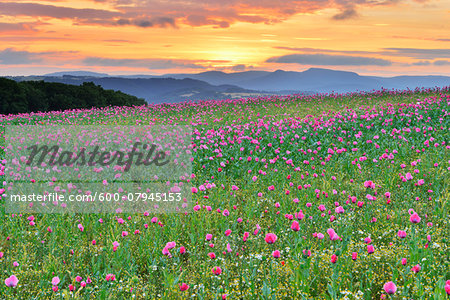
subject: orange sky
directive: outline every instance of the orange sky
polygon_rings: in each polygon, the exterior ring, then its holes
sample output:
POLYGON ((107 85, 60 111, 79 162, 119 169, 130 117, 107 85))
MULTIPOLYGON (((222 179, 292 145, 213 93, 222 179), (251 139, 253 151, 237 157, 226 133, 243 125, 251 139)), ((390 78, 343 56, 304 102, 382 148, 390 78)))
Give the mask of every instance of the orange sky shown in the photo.
POLYGON ((246 0, 242 1, 228 0, 95 0, 72 1, 58 0, 36 1, 18 0, 6 1, 0 0, 0 75, 28 75, 67 70, 87 70, 112 74, 156 74, 221 70, 228 72, 250 70, 304 70, 310 67, 318 67, 354 71, 359 73, 387 76, 403 74, 435 74, 450 75, 450 0, 360 0, 356 1, 342 0, 246 0))

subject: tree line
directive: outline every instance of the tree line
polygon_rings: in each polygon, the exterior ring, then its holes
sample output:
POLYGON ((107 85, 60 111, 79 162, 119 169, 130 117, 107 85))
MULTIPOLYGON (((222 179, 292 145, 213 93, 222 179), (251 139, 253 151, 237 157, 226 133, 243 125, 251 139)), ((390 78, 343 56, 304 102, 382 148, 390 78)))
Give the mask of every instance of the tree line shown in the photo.
POLYGON ((146 103, 144 99, 138 98, 118 91, 110 90, 106 90, 92 82, 85 82, 81 85, 70 85, 66 84, 40 81, 25 81, 19 82, 5 78, 0 78, 0 114, 15 114, 19 113, 55 111, 70 109, 86 109, 110 106, 125 106, 142 105, 146 103))

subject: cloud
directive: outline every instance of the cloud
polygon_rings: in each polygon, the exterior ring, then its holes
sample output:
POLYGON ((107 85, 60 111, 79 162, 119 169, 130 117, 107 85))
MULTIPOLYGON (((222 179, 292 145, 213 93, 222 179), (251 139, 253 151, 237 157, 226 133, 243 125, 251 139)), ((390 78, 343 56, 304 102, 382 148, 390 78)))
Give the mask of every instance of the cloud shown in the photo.
POLYGON ((39 4, 38 3, 8 2, 3 2, 1 5, 1 14, 15 16, 37 16, 41 17, 43 16, 61 19, 107 19, 120 16, 122 13, 105 10, 97 9, 89 9, 83 8, 83 9, 59 6, 39 4))
POLYGON ((215 25, 222 28, 226 28, 230 26, 229 22, 211 19, 210 19, 203 15, 189 15, 186 19, 188 24, 192 26, 214 25, 215 25))
POLYGON ((90 66, 97 66, 120 67, 133 67, 146 68, 150 70, 168 69, 177 68, 185 68, 202 69, 206 67, 200 65, 195 61, 174 60, 166 59, 116 59, 112 58, 92 57, 87 57, 81 62, 85 65, 90 66))
POLYGON ((248 67, 244 64, 238 64, 231 67, 232 72, 233 71, 245 71, 247 68, 248 67))
POLYGON ((384 48, 385 52, 384 51, 385 54, 405 56, 409 57, 426 59, 443 58, 450 58, 450 49, 432 49, 410 48, 384 48))
POLYGON ((193 26, 211 26, 219 28, 226 28, 237 22, 256 23, 264 23, 269 24, 283 21, 294 15, 301 13, 314 13, 327 8, 341 9, 340 13, 336 14, 333 18, 337 20, 349 19, 357 16, 356 5, 360 8, 378 5, 395 5, 395 1, 373 0, 287 0, 283 1, 263 0, 212 0, 205 1, 191 0, 90 0, 96 3, 102 3, 106 7, 111 7, 111 9, 80 8, 70 7, 70 1, 54 1, 55 5, 26 2, 1 2, 1 15, 16 16, 47 17, 61 19, 71 19, 76 25, 94 24, 105 26, 135 26, 143 28, 154 27, 176 27, 181 24, 193 26))
POLYGON ((354 18, 358 16, 358 14, 354 7, 349 7, 347 8, 346 8, 339 13, 333 16, 332 18, 335 20, 344 20, 354 18))
MULTIPOLYGON (((0 22, 0 32, 7 32, 26 31, 31 31, 29 32, 37 31, 36 26, 40 24, 37 22, 17 23, 8 23, 0 22)), ((1 15, 1 10, 0 13, 1 15)))
POLYGON ((292 54, 288 55, 280 56, 276 57, 272 57, 266 60, 266 62, 273 63, 293 63, 305 65, 332 66, 361 66, 368 65, 387 66, 391 65, 391 61, 383 59, 366 57, 358 56, 334 55, 318 54, 292 54))
POLYGON ((429 61, 417 61, 419 62, 415 62, 410 65, 419 66, 426 66, 431 65, 431 62, 429 61))
POLYGON ((391 56, 400 57, 422 59, 419 61, 411 63, 411 65, 420 66, 428 65, 432 64, 431 60, 438 58, 450 58, 450 49, 432 49, 410 48, 384 48, 378 51, 339 50, 316 48, 287 47, 283 46, 276 46, 275 49, 286 50, 305 53, 318 54, 329 53, 333 54, 356 55, 360 55, 364 56, 375 55, 391 56))
POLYGON ((29 64, 27 65, 43 63, 52 61, 54 64, 55 60, 62 60, 66 62, 73 58, 74 54, 79 53, 76 51, 59 51, 37 52, 32 52, 21 50, 17 50, 13 48, 7 48, 0 51, 0 65, 12 65, 29 64))
POLYGON ((17 51, 11 48, 8 48, 1 51, 0 52, 0 64, 5 65, 29 64, 32 64, 37 63, 42 61, 41 55, 38 53, 34 53, 26 51, 17 51))
POLYGON ((348 50, 337 50, 320 48, 294 47, 276 46, 272 48, 284 50, 294 51, 298 52, 299 51, 307 53, 316 53, 314 54, 321 53, 330 53, 349 54, 361 54, 365 55, 374 54, 379 54, 379 52, 373 51, 368 51, 348 50))
POLYGON ((444 60, 437 60, 432 63, 437 66, 450 65, 450 61, 444 60))

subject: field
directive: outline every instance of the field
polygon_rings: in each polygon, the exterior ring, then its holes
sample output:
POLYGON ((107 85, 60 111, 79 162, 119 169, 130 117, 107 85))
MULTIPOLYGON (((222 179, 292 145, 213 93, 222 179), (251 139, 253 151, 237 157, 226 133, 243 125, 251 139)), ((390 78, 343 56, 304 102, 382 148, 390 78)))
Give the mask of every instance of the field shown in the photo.
MULTIPOLYGON (((3 198, 0 203, 0 299, 189 299, 446 299, 450 289, 450 150, 450 89, 437 89, 306 96, 296 95, 159 105, 0 116, 0 130, 3 136, 8 125, 128 125, 189 124, 194 128, 192 139, 193 146, 192 209, 189 213, 143 214, 14 214, 6 212, 7 187, 0 189, 3 198)), ((0 175, 1 182, 8 179, 3 170, 0 175)))

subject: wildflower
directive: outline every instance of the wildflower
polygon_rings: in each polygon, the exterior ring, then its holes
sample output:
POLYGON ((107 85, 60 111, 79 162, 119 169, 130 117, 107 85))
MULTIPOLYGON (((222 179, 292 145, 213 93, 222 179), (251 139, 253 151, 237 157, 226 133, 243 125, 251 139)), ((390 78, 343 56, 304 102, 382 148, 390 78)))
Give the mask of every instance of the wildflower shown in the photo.
POLYGON ((220 275, 222 273, 222 269, 220 267, 216 266, 212 268, 212 273, 215 275, 220 275))
POLYGON ((421 219, 418 214, 414 212, 410 217, 410 221, 413 223, 418 223, 422 220, 421 219))
POLYGON ((180 288, 180 291, 185 291, 189 289, 189 285, 185 284, 187 283, 182 283, 179 288, 180 288))
POLYGON ((9 278, 5 279, 5 282, 6 286, 11 287, 16 287, 18 283, 18 279, 15 275, 11 275, 9 278))
POLYGON ((54 285, 55 286, 59 284, 60 282, 60 280, 58 276, 54 277, 53 277, 51 282, 53 286, 54 285))
POLYGON ((277 236, 273 233, 268 233, 265 237, 265 239, 266 243, 271 244, 275 243, 276 239, 277 241, 277 236))
POLYGON ((386 283, 385 282, 384 289, 386 293, 392 295, 393 293, 394 295, 397 290, 397 288, 395 284, 391 281, 386 283))
POLYGON ((415 272, 413 273, 417 273, 421 270, 421 266, 418 264, 414 266, 411 268, 411 271, 415 272))
POLYGON ((115 279, 116 279, 114 274, 107 274, 105 278, 106 281, 115 281, 115 279))
POLYGON ((333 254, 331 257, 331 261, 333 264, 336 263, 338 256, 337 258, 336 254, 333 254))
POLYGON ((291 224, 291 229, 294 231, 299 231, 300 227, 299 229, 299 223, 297 221, 293 221, 292 226, 291 224))
POLYGON ((403 239, 404 238, 406 237, 406 232, 401 230, 399 230, 398 233, 398 237, 403 239))

